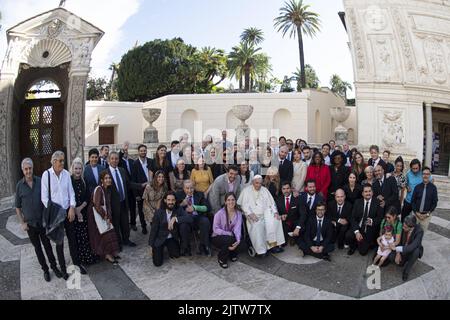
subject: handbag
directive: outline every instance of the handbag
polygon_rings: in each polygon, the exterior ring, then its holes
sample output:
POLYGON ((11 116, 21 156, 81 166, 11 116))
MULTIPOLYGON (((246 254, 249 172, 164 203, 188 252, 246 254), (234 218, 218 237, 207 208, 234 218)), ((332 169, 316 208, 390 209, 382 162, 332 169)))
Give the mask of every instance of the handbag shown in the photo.
MULTIPOLYGON (((93 206, 94 217, 99 233, 102 235, 109 231, 113 229, 113 226, 110 222, 109 224, 95 208, 95 206, 93 206)), ((107 209, 106 206, 106 201, 104 193, 102 189, 103 199, 104 204, 102 207, 105 211, 105 213, 107 209)), ((98 186, 94 191, 94 195, 97 190, 98 189, 102 187, 98 186)))
POLYGON ((48 179, 48 200, 47 207, 44 208, 43 215, 43 227, 45 228, 47 237, 51 240, 57 244, 63 243, 65 234, 64 229, 64 223, 67 217, 67 211, 57 204, 52 201, 51 196, 51 192, 50 173, 51 172, 47 171, 48 179))

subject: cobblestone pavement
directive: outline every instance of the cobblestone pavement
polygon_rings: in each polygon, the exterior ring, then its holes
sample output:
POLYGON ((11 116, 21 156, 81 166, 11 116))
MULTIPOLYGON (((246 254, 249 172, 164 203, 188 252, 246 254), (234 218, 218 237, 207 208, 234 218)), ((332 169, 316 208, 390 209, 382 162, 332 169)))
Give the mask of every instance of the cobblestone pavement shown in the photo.
MULTIPOLYGON (((229 270, 220 269, 216 257, 195 256, 166 262, 161 268, 155 268, 148 253, 147 237, 138 232, 132 232, 131 239, 139 245, 135 248, 124 248, 119 267, 104 262, 88 267, 88 276, 81 276, 80 289, 69 289, 74 282, 67 283, 51 274, 53 280, 48 283, 43 280, 43 276, 32 246, 26 236, 19 227, 13 210, 0 211, 0 300, 11 299, 49 299, 53 300, 70 299, 80 300, 115 299, 137 300, 144 299, 189 299, 200 300, 217 299, 221 300, 232 299, 376 299, 450 299, 450 210, 440 209, 433 216, 429 231, 425 234, 424 241, 425 252, 423 257, 415 266, 407 282, 401 281, 401 269, 394 265, 381 269, 381 290, 369 290, 367 284, 369 275, 366 271, 374 254, 362 258, 356 253, 351 257, 346 254, 346 250, 338 250, 332 254, 332 262, 323 261, 308 257, 300 257, 296 247, 287 247, 285 253, 264 258, 251 258, 245 252, 240 255, 240 261, 231 264, 229 270)), ((66 260, 71 256, 66 251, 66 260)))

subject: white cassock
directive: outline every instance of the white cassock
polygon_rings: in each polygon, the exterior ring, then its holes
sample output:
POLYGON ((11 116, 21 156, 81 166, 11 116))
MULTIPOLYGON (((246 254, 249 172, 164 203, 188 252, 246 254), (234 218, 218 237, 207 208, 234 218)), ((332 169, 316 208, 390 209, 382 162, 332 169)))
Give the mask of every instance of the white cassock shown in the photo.
POLYGON ((252 244, 257 254, 265 254, 270 249, 276 246, 279 246, 285 243, 285 240, 281 220, 277 220, 275 217, 277 210, 274 200, 268 189, 262 186, 260 190, 256 191, 252 184, 244 189, 241 193, 237 203, 241 208, 247 218, 247 227, 252 244), (247 215, 253 214, 257 215, 258 221, 256 222, 251 222, 247 215))

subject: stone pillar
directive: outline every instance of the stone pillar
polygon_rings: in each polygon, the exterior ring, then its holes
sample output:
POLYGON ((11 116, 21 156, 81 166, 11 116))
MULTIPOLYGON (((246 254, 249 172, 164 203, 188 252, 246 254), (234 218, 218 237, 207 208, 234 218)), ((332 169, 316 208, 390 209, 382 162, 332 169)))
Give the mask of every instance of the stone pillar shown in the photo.
POLYGON ((67 152, 66 157, 69 168, 73 160, 78 157, 81 158, 84 164, 84 150, 85 128, 85 112, 86 90, 88 75, 89 70, 72 70, 69 75, 69 89, 66 110, 66 122, 65 126, 66 134, 66 139, 65 144, 67 152))
POLYGON ((425 161, 425 165, 431 168, 432 160, 433 135, 432 120, 432 103, 426 102, 425 105, 425 109, 426 127, 425 125, 426 131, 426 144, 425 161))

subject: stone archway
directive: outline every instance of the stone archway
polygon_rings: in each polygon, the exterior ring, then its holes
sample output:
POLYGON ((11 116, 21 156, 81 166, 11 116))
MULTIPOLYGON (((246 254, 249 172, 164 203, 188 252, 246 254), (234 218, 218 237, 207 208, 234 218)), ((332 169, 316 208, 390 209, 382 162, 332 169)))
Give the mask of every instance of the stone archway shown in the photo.
POLYGON ((5 187, 0 189, 0 198, 12 195, 14 191, 14 186, 20 175, 20 146, 17 142, 19 135, 19 115, 20 107, 24 102, 26 92, 33 82, 42 79, 49 79, 55 82, 61 90, 61 102, 64 108, 63 133, 63 148, 66 153, 67 162, 68 166, 75 157, 83 158, 86 85, 90 68, 91 54, 104 33, 99 29, 63 8, 59 7, 26 20, 7 30, 8 48, 2 65, 0 81, 0 154, 5 155, 7 160, 0 162, 0 184, 5 187))

